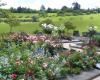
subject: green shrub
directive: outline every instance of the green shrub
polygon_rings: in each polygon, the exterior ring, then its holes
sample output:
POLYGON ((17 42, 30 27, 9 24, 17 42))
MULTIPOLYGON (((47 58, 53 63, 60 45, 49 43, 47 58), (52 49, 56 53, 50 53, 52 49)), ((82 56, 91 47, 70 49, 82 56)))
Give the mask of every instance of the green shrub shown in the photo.
POLYGON ((32 16, 32 22, 39 22, 39 18, 36 16, 32 16))
POLYGON ((23 18, 23 16, 18 16, 18 18, 23 18))
POLYGON ((30 18, 30 16, 26 16, 25 18, 30 18))

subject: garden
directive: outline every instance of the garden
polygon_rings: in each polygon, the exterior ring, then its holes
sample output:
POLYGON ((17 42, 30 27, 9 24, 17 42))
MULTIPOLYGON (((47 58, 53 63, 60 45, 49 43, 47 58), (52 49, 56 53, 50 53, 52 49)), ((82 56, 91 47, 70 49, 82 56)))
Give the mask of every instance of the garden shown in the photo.
MULTIPOLYGON (((41 5, 41 6, 40 10, 35 10, 21 6, 16 8, 11 7, 10 9, 1 9, 1 6, 5 6, 7 4, 0 2, 0 53, 0 80, 66 80, 87 80, 87 79, 83 79, 84 77, 81 77, 82 79, 78 79, 79 77, 74 79, 69 79, 69 76, 72 77, 79 75, 80 75, 84 72, 87 72, 95 70, 99 72, 96 76, 100 74, 100 33, 98 33, 99 29, 97 31, 97 27, 93 25, 95 25, 99 26, 99 23, 100 9, 81 9, 81 8, 80 4, 76 2, 71 5, 74 6, 70 8, 65 6, 64 6, 60 9, 54 9, 50 8, 46 9, 44 5, 41 5), (93 23, 95 24, 90 24, 93 23), (88 27, 86 26, 89 25, 88 27), (86 31, 88 32, 83 32, 86 31)), ((87 74, 85 77, 86 77, 89 75, 87 74)), ((88 78, 88 80, 90 80, 90 78, 88 78)))
MULTIPOLYGON (((91 42, 86 44, 82 47, 83 51, 84 52, 78 52, 74 50, 68 50, 63 48, 62 44, 61 39, 58 34, 59 34, 59 30, 61 32, 63 28, 59 29, 58 27, 54 26, 51 24, 44 24, 46 23, 42 24, 42 28, 45 33, 48 33, 46 34, 39 33, 37 34, 30 34, 23 32, 13 32, 5 34, 2 34, 0 38, 0 79, 3 80, 61 80, 64 78, 68 79, 67 78, 68 75, 76 74, 80 74, 81 72, 86 71, 92 70, 96 68, 96 64, 99 63, 100 63, 100 55, 96 53, 97 46, 92 40, 91 42)), ((98 39, 94 36, 94 39, 98 39)))

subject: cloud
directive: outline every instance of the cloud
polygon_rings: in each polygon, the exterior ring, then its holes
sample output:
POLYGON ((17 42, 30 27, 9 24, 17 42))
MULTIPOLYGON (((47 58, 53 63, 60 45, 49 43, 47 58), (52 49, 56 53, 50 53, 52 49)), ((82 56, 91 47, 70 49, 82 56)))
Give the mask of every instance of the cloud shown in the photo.
POLYGON ((50 0, 52 1, 46 0, 48 1, 47 4, 48 5, 53 8, 53 7, 56 8, 60 8, 65 5, 66 6, 71 7, 72 5, 73 0, 50 0))
POLYGON ((30 7, 34 9, 38 9, 39 10, 42 4, 43 4, 41 0, 35 0, 34 3, 30 4, 30 7))

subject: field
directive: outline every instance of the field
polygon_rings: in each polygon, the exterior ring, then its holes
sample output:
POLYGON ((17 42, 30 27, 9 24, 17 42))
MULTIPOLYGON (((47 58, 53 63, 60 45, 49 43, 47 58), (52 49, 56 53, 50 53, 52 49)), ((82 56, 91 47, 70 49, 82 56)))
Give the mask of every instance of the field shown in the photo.
MULTIPOLYGON (((77 28, 75 29, 81 31, 79 32, 87 31, 89 25, 93 24, 94 25, 98 27, 98 29, 96 30, 100 31, 100 26, 99 28, 100 24, 100 14, 96 14, 86 15, 72 16, 63 16, 65 17, 61 16, 57 16, 56 14, 48 14, 49 16, 45 18, 41 17, 39 19, 39 22, 31 23, 21 23, 21 25, 17 27, 15 27, 14 26, 13 31, 23 31, 32 33, 34 31, 38 29, 40 29, 39 24, 39 23, 40 22, 45 19, 48 18, 52 19, 56 26, 60 26, 64 24, 65 21, 71 21, 77 28)), ((39 14, 31 14, 27 13, 29 14, 25 13, 27 14, 20 13, 17 13, 13 14, 13 15, 18 18, 21 17, 20 19, 25 19, 23 18, 28 19, 25 17, 29 16, 28 17, 30 20, 33 15, 39 16, 37 15, 39 14)), ((0 33, 9 32, 9 25, 4 23, 0 23, 0 33)))

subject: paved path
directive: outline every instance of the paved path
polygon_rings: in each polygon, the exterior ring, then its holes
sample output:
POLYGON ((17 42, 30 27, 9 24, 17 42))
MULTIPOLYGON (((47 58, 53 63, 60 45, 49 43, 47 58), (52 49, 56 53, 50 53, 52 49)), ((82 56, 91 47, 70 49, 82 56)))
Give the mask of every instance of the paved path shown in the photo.
POLYGON ((92 79, 95 80, 100 80, 100 76, 96 77, 98 78, 92 79))

